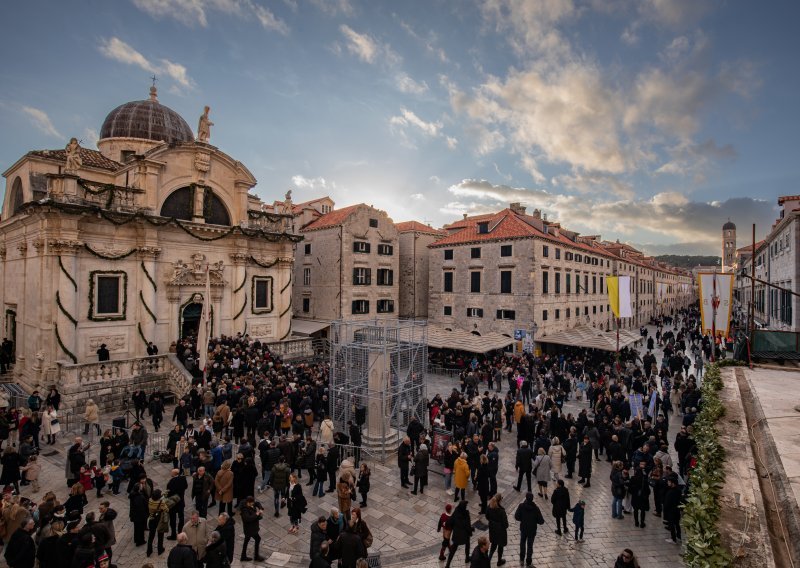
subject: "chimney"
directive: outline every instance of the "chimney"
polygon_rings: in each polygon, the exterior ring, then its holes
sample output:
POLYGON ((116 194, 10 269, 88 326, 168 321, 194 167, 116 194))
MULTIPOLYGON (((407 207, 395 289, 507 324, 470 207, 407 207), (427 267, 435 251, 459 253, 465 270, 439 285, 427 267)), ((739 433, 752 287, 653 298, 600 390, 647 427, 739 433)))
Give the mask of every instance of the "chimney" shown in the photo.
POLYGON ((511 211, 515 213, 520 215, 524 215, 526 211, 526 207, 522 206, 520 202, 514 202, 516 203, 511 203, 510 206, 511 211))
POLYGON ((463 219, 466 220, 468 216, 468 214, 467 213, 463 213, 463 219))
POLYGON ((547 213, 543 213, 542 215, 543 217, 543 219, 546 223, 547 221, 547 213))
POLYGON ((534 209, 533 213, 533 217, 536 219, 541 219, 541 211, 538 209, 534 209))

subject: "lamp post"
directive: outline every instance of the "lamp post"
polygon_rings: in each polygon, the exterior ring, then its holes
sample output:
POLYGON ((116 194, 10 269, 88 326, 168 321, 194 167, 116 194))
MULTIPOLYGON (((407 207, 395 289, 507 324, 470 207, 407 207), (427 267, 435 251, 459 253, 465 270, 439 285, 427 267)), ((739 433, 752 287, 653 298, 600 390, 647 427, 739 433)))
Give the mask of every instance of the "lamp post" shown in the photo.
POLYGON ((534 322, 532 322, 530 330, 531 334, 531 352, 534 356, 535 354, 535 336, 538 329, 538 325, 534 322))

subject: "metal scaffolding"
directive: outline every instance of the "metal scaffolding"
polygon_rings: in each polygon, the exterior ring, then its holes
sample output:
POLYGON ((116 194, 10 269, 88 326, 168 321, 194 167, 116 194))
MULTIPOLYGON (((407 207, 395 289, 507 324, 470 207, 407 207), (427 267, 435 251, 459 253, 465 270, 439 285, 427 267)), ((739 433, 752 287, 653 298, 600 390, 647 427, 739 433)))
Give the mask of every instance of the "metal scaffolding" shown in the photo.
POLYGON ((356 424, 362 424, 363 450, 382 462, 396 448, 412 418, 416 416, 425 425, 426 403, 425 375, 427 367, 427 322, 412 320, 340 321, 332 322, 331 335, 330 414, 337 430, 347 433, 347 423, 350 419, 356 424))

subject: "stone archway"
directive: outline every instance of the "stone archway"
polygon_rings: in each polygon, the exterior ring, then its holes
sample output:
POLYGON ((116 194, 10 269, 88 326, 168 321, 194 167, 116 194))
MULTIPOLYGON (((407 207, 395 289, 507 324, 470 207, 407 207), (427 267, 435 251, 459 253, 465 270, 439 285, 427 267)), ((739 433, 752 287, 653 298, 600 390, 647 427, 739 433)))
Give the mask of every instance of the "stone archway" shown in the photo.
MULTIPOLYGON (((179 307, 179 326, 178 331, 180 339, 191 337, 196 339, 201 319, 204 300, 203 295, 199 293, 194 293, 192 297, 179 307)), ((214 329, 214 311, 212 304, 211 311, 211 324, 210 337, 213 337, 214 329)))

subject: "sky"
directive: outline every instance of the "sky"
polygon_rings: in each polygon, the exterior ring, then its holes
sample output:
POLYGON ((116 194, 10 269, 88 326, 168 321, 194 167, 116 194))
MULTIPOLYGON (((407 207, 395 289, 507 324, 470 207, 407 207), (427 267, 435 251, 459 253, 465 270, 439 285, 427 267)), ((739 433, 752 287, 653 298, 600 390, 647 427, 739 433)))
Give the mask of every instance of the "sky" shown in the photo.
POLYGON ((93 148, 106 113, 123 102, 147 98, 151 74, 156 76, 160 102, 179 112, 195 130, 204 105, 211 106, 211 143, 246 165, 259 180, 254 192, 269 203, 292 189, 295 203, 330 194, 339 207, 361 202, 386 210, 395 221, 418 220, 438 227, 467 215, 498 211, 516 200, 575 231, 633 244, 652 254, 720 254, 722 225, 729 217, 739 228, 739 247, 749 243, 752 222, 762 238, 778 215, 777 196, 800 193, 799 33, 800 1, 774 0, 767 4, 741 0, 405 0, 85 0, 78 2, 30 0, 0 3, 0 19, 7 23, 0 38, 0 162, 5 170, 30 149, 63 148, 72 135, 93 148))

